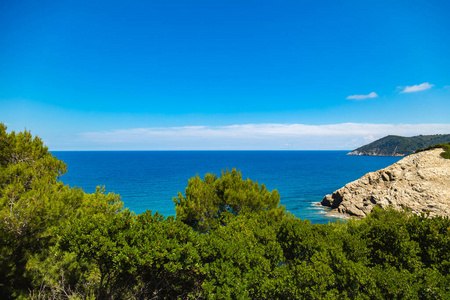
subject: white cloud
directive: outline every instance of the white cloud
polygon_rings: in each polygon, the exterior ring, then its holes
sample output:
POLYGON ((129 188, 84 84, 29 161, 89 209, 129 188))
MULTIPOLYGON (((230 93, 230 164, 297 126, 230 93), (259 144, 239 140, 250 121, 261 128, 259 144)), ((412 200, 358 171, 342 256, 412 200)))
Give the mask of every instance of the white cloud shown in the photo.
POLYGON ((450 85, 446 85, 446 86, 443 87, 445 88, 450 88, 450 85))
POLYGON ((318 125, 296 124, 240 124, 228 126, 202 126, 168 127, 138 128, 96 132, 86 132, 80 134, 81 140, 95 150, 109 149, 122 150, 275 150, 286 149, 301 150, 312 149, 317 150, 352 149, 387 135, 395 135, 410 136, 422 134, 437 134, 450 133, 450 124, 381 124, 359 123, 344 123, 340 124, 318 125))
POLYGON ((375 98, 378 97, 378 94, 374 92, 372 92, 366 95, 351 95, 347 97, 346 98, 346 99, 353 100, 363 100, 371 98, 375 98))
POLYGON ((417 85, 402 87, 398 87, 398 89, 403 89, 399 92, 402 93, 406 93, 417 92, 429 89, 433 87, 434 85, 427 82, 417 85))
POLYGON ((366 143, 370 143, 376 140, 377 138, 376 139, 373 135, 369 135, 364 137, 364 140, 366 143))

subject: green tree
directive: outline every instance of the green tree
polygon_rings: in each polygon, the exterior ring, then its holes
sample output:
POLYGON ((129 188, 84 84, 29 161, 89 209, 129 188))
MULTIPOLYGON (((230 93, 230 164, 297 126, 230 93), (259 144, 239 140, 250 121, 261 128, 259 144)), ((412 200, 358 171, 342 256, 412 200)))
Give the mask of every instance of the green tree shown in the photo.
POLYGON ((138 255, 138 248, 130 246, 131 230, 133 217, 127 210, 111 217, 100 214, 89 216, 85 216, 75 221, 69 226, 64 228, 59 244, 62 250, 75 253, 80 260, 87 260, 87 262, 94 264, 95 268, 91 269, 92 277, 98 286, 96 296, 97 299, 107 299, 111 298, 116 294, 124 293, 126 288, 135 284, 135 276, 134 272, 136 268, 133 258, 138 255))
POLYGON ((97 299, 106 299, 151 298, 166 299, 185 298, 189 293, 194 295, 200 293, 200 257, 197 251, 199 245, 198 237, 190 227, 172 217, 165 219, 159 214, 152 215, 150 211, 136 217, 126 210, 107 218, 102 215, 97 215, 75 221, 70 227, 66 227, 61 233, 61 237, 59 245, 61 250, 74 253, 78 259, 93 266, 89 271, 94 282, 93 287, 97 299))
POLYGON ((1 241, 0 248, 0 294, 3 299, 12 296, 20 296, 14 292, 21 287, 26 286, 31 282, 32 278, 25 268, 27 260, 31 254, 46 246, 49 238, 46 229, 46 218, 52 218, 52 214, 42 214, 49 208, 48 197, 46 197, 46 190, 53 189, 58 177, 66 171, 66 165, 52 156, 39 138, 33 138, 30 132, 17 133, 13 132, 7 134, 5 125, 0 122, 0 237, 1 241))
POLYGON ((422 216, 411 215, 405 226, 410 236, 410 239, 416 242, 419 246, 419 252, 418 254, 424 267, 437 269, 441 273, 446 276, 450 275, 450 218, 446 217, 436 216, 432 218, 425 214, 421 215, 422 216))
POLYGON ((208 299, 271 299, 274 285, 279 272, 278 268, 283 259, 282 250, 276 239, 276 230, 277 226, 267 211, 262 211, 235 216, 229 215, 225 218, 228 226, 223 226, 206 234, 201 234, 202 242, 200 250, 202 255, 203 271, 205 278, 203 283, 204 297, 208 299))
POLYGON ((221 218, 223 213, 226 212, 236 215, 243 213, 255 212, 265 210, 270 211, 275 218, 281 218, 284 214, 284 206, 279 206, 280 198, 279 193, 275 190, 271 192, 267 190, 264 184, 260 185, 256 182, 249 179, 243 180, 240 172, 235 169, 231 171, 223 171, 220 178, 216 175, 210 173, 206 174, 203 180, 197 175, 189 180, 185 192, 185 196, 180 192, 177 197, 174 197, 176 218, 191 226, 198 231, 205 232, 218 227, 222 222, 221 218))
POLYGON ((95 194, 86 194, 80 189, 72 189, 57 180, 66 170, 66 164, 52 156, 39 138, 34 137, 27 131, 16 134, 14 131, 7 133, 4 125, 0 123, 0 257, 0 298, 4 299, 13 298, 27 297, 31 290, 39 289, 53 276, 60 276, 55 274, 49 274, 48 269, 41 268, 45 260, 49 266, 57 261, 49 262, 55 257, 51 254, 58 238, 55 233, 56 229, 66 226, 81 215, 87 215, 93 213, 100 213, 112 215, 121 210, 122 205, 117 196, 113 194, 106 194, 100 188, 95 194))
POLYGON ((370 251, 369 257, 372 265, 386 265, 401 269, 405 269, 412 272, 421 267, 421 261, 419 256, 419 246, 417 242, 411 239, 406 226, 410 219, 412 213, 404 212, 399 212, 391 208, 383 210, 378 207, 358 225, 359 234, 361 239, 365 240, 370 251))
POLYGON ((277 235, 278 241, 283 249, 285 260, 283 265, 286 269, 283 279, 277 283, 277 298, 290 299, 296 299, 300 298, 311 299, 368 299, 375 288, 375 284, 366 265, 368 252, 364 242, 348 232, 347 225, 339 223, 323 224, 311 224, 310 221, 293 218, 284 218, 277 235))
POLYGON ((143 289, 142 295, 151 298, 157 297, 160 299, 186 299, 188 296, 194 299, 198 299, 202 292, 202 284, 204 279, 204 275, 201 268, 202 264, 200 255, 201 247, 200 237, 192 228, 171 216, 163 220, 162 216, 158 214, 152 216, 150 211, 138 216, 136 226, 137 235, 135 241, 135 247, 139 248, 141 253, 140 257, 138 273, 141 279, 143 289))

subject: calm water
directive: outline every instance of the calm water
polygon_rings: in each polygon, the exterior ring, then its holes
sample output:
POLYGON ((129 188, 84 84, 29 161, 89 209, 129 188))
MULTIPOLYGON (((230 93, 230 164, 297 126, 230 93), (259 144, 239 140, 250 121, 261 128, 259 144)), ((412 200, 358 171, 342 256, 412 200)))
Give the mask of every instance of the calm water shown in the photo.
POLYGON ((199 174, 202 178, 208 171, 220 175, 221 170, 236 168, 241 170, 243 177, 265 184, 269 190, 277 189, 281 196, 281 202, 290 212, 303 219, 308 219, 315 223, 326 223, 332 220, 324 215, 324 209, 313 206, 326 195, 369 172, 383 168, 399 160, 397 157, 346 156, 347 151, 128 151, 58 152, 54 151, 53 155, 62 160, 68 165, 68 171, 60 180, 72 187, 77 186, 90 193, 95 191, 96 186, 101 185, 109 192, 120 194, 126 207, 139 214, 146 210, 157 211, 166 216, 175 214, 172 198, 180 191, 184 193, 189 178, 199 174))

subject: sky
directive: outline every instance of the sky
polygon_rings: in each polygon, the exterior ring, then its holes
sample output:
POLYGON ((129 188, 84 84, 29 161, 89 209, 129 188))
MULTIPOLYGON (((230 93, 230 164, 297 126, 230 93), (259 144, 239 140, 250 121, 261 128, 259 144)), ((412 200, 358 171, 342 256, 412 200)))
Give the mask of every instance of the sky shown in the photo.
POLYGON ((262 0, 192 1, 73 1, 65 0, 51 1, 1 0, 0 5, 0 121, 15 131, 29 130, 40 137, 51 151, 64 150, 351 150, 389 134, 406 136, 450 133, 450 1, 379 0, 375 1, 268 1, 262 0))

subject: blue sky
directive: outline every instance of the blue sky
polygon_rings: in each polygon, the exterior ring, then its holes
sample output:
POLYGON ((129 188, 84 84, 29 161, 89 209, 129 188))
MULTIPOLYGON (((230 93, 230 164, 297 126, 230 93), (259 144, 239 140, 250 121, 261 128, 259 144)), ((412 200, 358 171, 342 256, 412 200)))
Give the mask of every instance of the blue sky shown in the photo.
POLYGON ((37 1, 3 0, 0 4, 0 119, 11 130, 29 129, 44 140, 51 150, 101 150, 278 149, 351 149, 389 134, 405 135, 450 133, 450 17, 450 1, 444 1, 124 1, 37 1))

